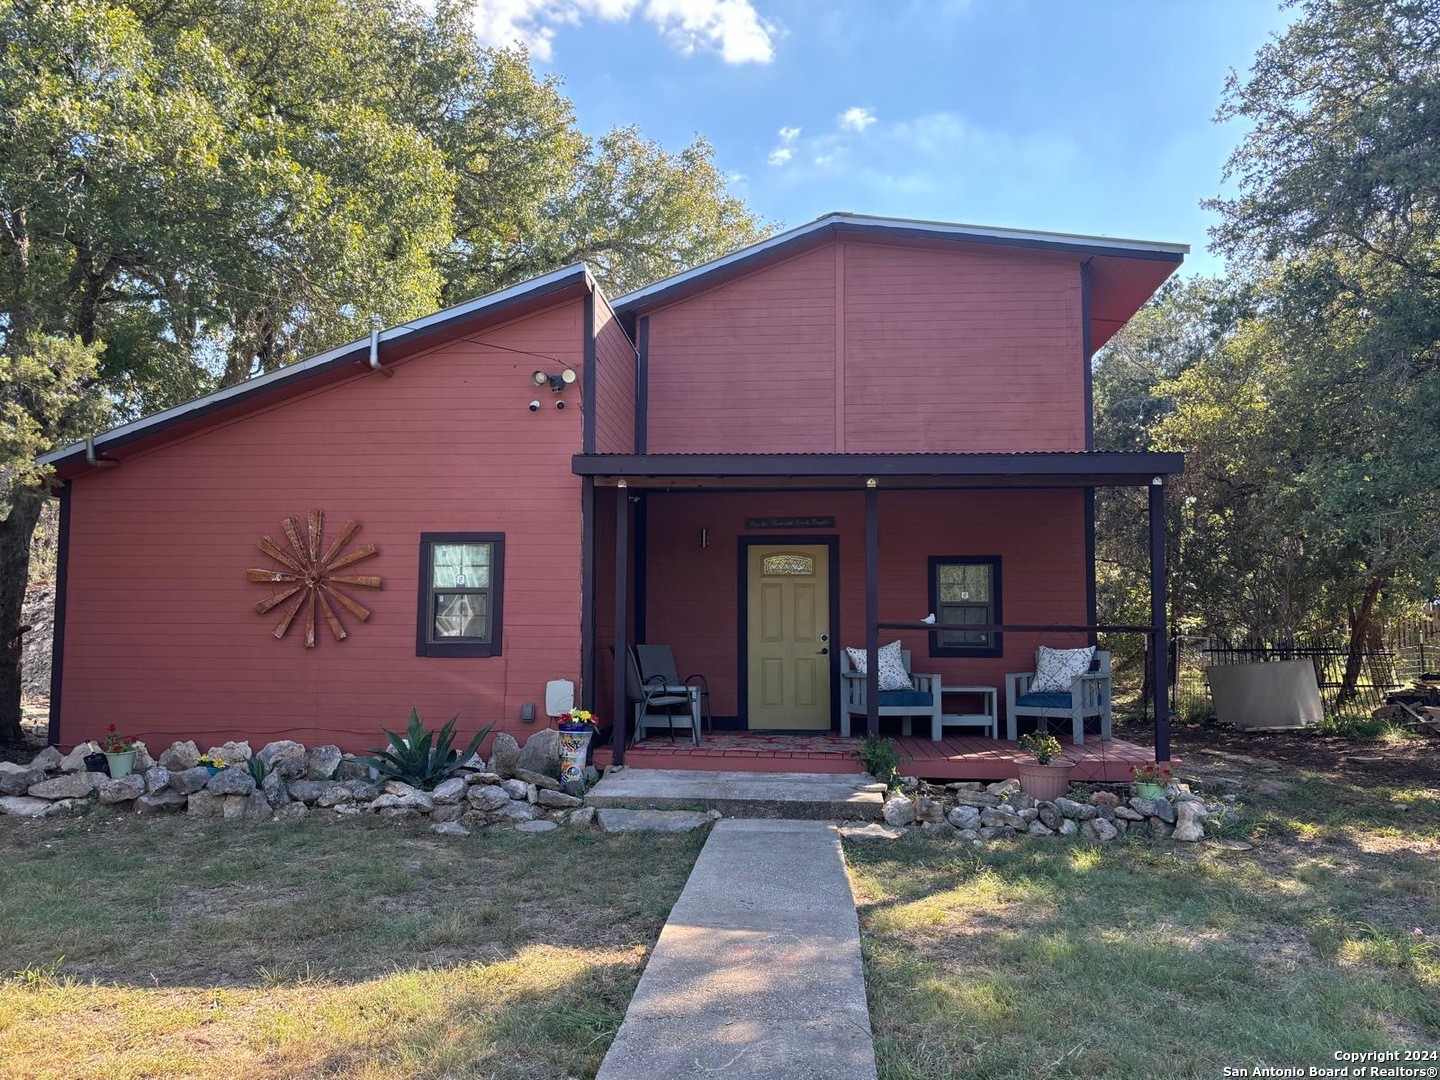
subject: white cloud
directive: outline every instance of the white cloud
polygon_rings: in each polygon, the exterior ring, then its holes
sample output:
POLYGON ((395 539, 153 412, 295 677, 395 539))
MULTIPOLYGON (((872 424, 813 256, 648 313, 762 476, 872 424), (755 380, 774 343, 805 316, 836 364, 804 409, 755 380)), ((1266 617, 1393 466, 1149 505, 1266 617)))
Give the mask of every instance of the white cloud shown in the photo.
POLYGON ((848 109, 838 117, 838 123, 841 129, 859 132, 863 132, 876 122, 876 117, 871 111, 862 107, 856 106, 848 109))
POLYGON ((782 126, 777 132, 781 144, 771 150, 767 159, 769 164, 773 166, 780 166, 789 162, 794 156, 794 147, 801 133, 801 128, 793 126, 782 126))
POLYGON ((751 0, 473 0, 473 18, 477 34, 484 44, 506 46, 522 41, 541 60, 551 60, 556 28, 590 19, 615 22, 631 20, 636 14, 656 27, 662 36, 685 55, 700 50, 717 51, 726 63, 769 63, 773 58, 777 28, 758 14, 751 0))

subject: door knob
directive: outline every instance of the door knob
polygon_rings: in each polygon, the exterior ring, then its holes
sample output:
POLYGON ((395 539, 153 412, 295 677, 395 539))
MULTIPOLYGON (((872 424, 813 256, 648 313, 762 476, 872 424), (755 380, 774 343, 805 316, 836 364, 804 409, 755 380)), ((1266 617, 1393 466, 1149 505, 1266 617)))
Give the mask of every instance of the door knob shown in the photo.
POLYGON ((818 655, 828 655, 829 651, 827 647, 818 650, 818 655))

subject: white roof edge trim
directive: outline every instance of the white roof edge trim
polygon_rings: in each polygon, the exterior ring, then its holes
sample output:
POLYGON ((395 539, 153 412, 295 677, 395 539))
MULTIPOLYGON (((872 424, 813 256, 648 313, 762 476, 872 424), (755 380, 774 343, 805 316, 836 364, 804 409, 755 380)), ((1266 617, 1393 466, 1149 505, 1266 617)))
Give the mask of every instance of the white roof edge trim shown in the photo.
POLYGON ((1057 244, 1081 244, 1092 247, 1113 248, 1121 255, 1125 251, 1149 251, 1161 254, 1188 255, 1191 245, 1174 243, 961 224, 914 219, 889 218, 848 213, 831 213, 690 270, 661 280, 616 298, 614 306, 623 307, 652 294, 729 265, 833 224, 867 225, 896 229, 921 229, 939 236, 973 237, 992 240, 1021 240, 1057 244))
MULTIPOLYGON (((310 369, 320 367, 350 352, 369 346, 368 336, 336 347, 273 371, 108 430, 91 438, 96 451, 101 450, 106 440, 141 432, 158 425, 182 418, 189 413, 310 369)), ((595 280, 584 263, 577 263, 549 273, 397 326, 380 330, 380 344, 395 341, 439 323, 473 313, 580 274, 589 288, 599 290, 595 280)), ((86 449, 86 441, 82 440, 38 457, 37 465, 48 465, 86 449)))

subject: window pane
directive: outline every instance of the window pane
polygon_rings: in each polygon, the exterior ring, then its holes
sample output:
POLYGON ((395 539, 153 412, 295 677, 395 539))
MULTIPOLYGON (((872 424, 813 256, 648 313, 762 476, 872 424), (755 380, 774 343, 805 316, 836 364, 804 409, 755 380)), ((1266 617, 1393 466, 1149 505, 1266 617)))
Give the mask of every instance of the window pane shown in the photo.
POLYGON ((433 636, 436 640, 459 638, 478 640, 488 640, 488 593, 435 593, 434 600, 433 636))
POLYGON ((492 545, 484 544, 434 544, 432 550, 432 588, 488 588, 490 584, 490 569, 492 545))
POLYGON ((938 567, 940 602, 971 602, 989 605, 990 600, 992 567, 988 564, 943 564, 938 567))
POLYGON ((762 571, 765 576, 812 576, 815 572, 815 562, 813 558, 802 554, 778 554, 764 557, 762 571))

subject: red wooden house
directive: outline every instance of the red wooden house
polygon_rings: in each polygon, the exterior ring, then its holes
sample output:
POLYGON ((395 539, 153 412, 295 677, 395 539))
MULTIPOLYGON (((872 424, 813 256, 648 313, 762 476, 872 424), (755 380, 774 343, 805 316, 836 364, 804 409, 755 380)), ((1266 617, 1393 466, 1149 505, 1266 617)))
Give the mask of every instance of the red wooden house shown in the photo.
MULTIPOLYGON (((574 679, 584 703, 615 723, 614 759, 626 754, 626 684, 615 672, 616 642, 671 644, 682 672, 705 672, 717 731, 840 731, 840 648, 902 639, 916 668, 957 684, 998 686, 1005 673, 1032 669, 1036 644, 1082 644, 1095 630, 1093 491, 1103 484, 1145 485, 1151 490, 1154 629, 1164 630, 1162 495, 1180 455, 1094 452, 1089 359, 1182 262, 1184 246, 832 214, 717 261, 608 302, 583 265, 559 271, 303 361, 48 455, 62 483, 60 568, 50 738, 68 745, 116 724, 151 741, 292 738, 359 749, 404 722, 413 704, 431 724, 459 713, 462 732, 494 720, 524 740, 523 704, 543 701, 547 679, 574 679), (334 569, 332 590, 300 590, 256 614, 295 582, 251 580, 290 567, 256 547, 267 534, 290 559, 341 562, 373 543, 375 555, 334 569), (965 604, 936 604, 940 580, 975 583, 965 604), (763 580, 767 564, 808 567, 789 581, 763 580), (323 511, 323 537, 308 536, 310 510, 323 511), (942 605, 941 630, 920 622, 942 605)), ((686 764, 734 769, 744 741, 711 734, 686 764)), ((936 759, 933 775, 982 775, 954 763, 966 750, 931 746, 920 731, 913 756, 936 759)), ((630 762, 678 764, 664 738, 637 743, 630 762)), ((768 768, 806 768, 773 739, 768 768)), ((1167 717, 1160 715, 1155 756, 1168 757, 1167 717)), ((854 767, 840 748, 823 767, 854 767)))

